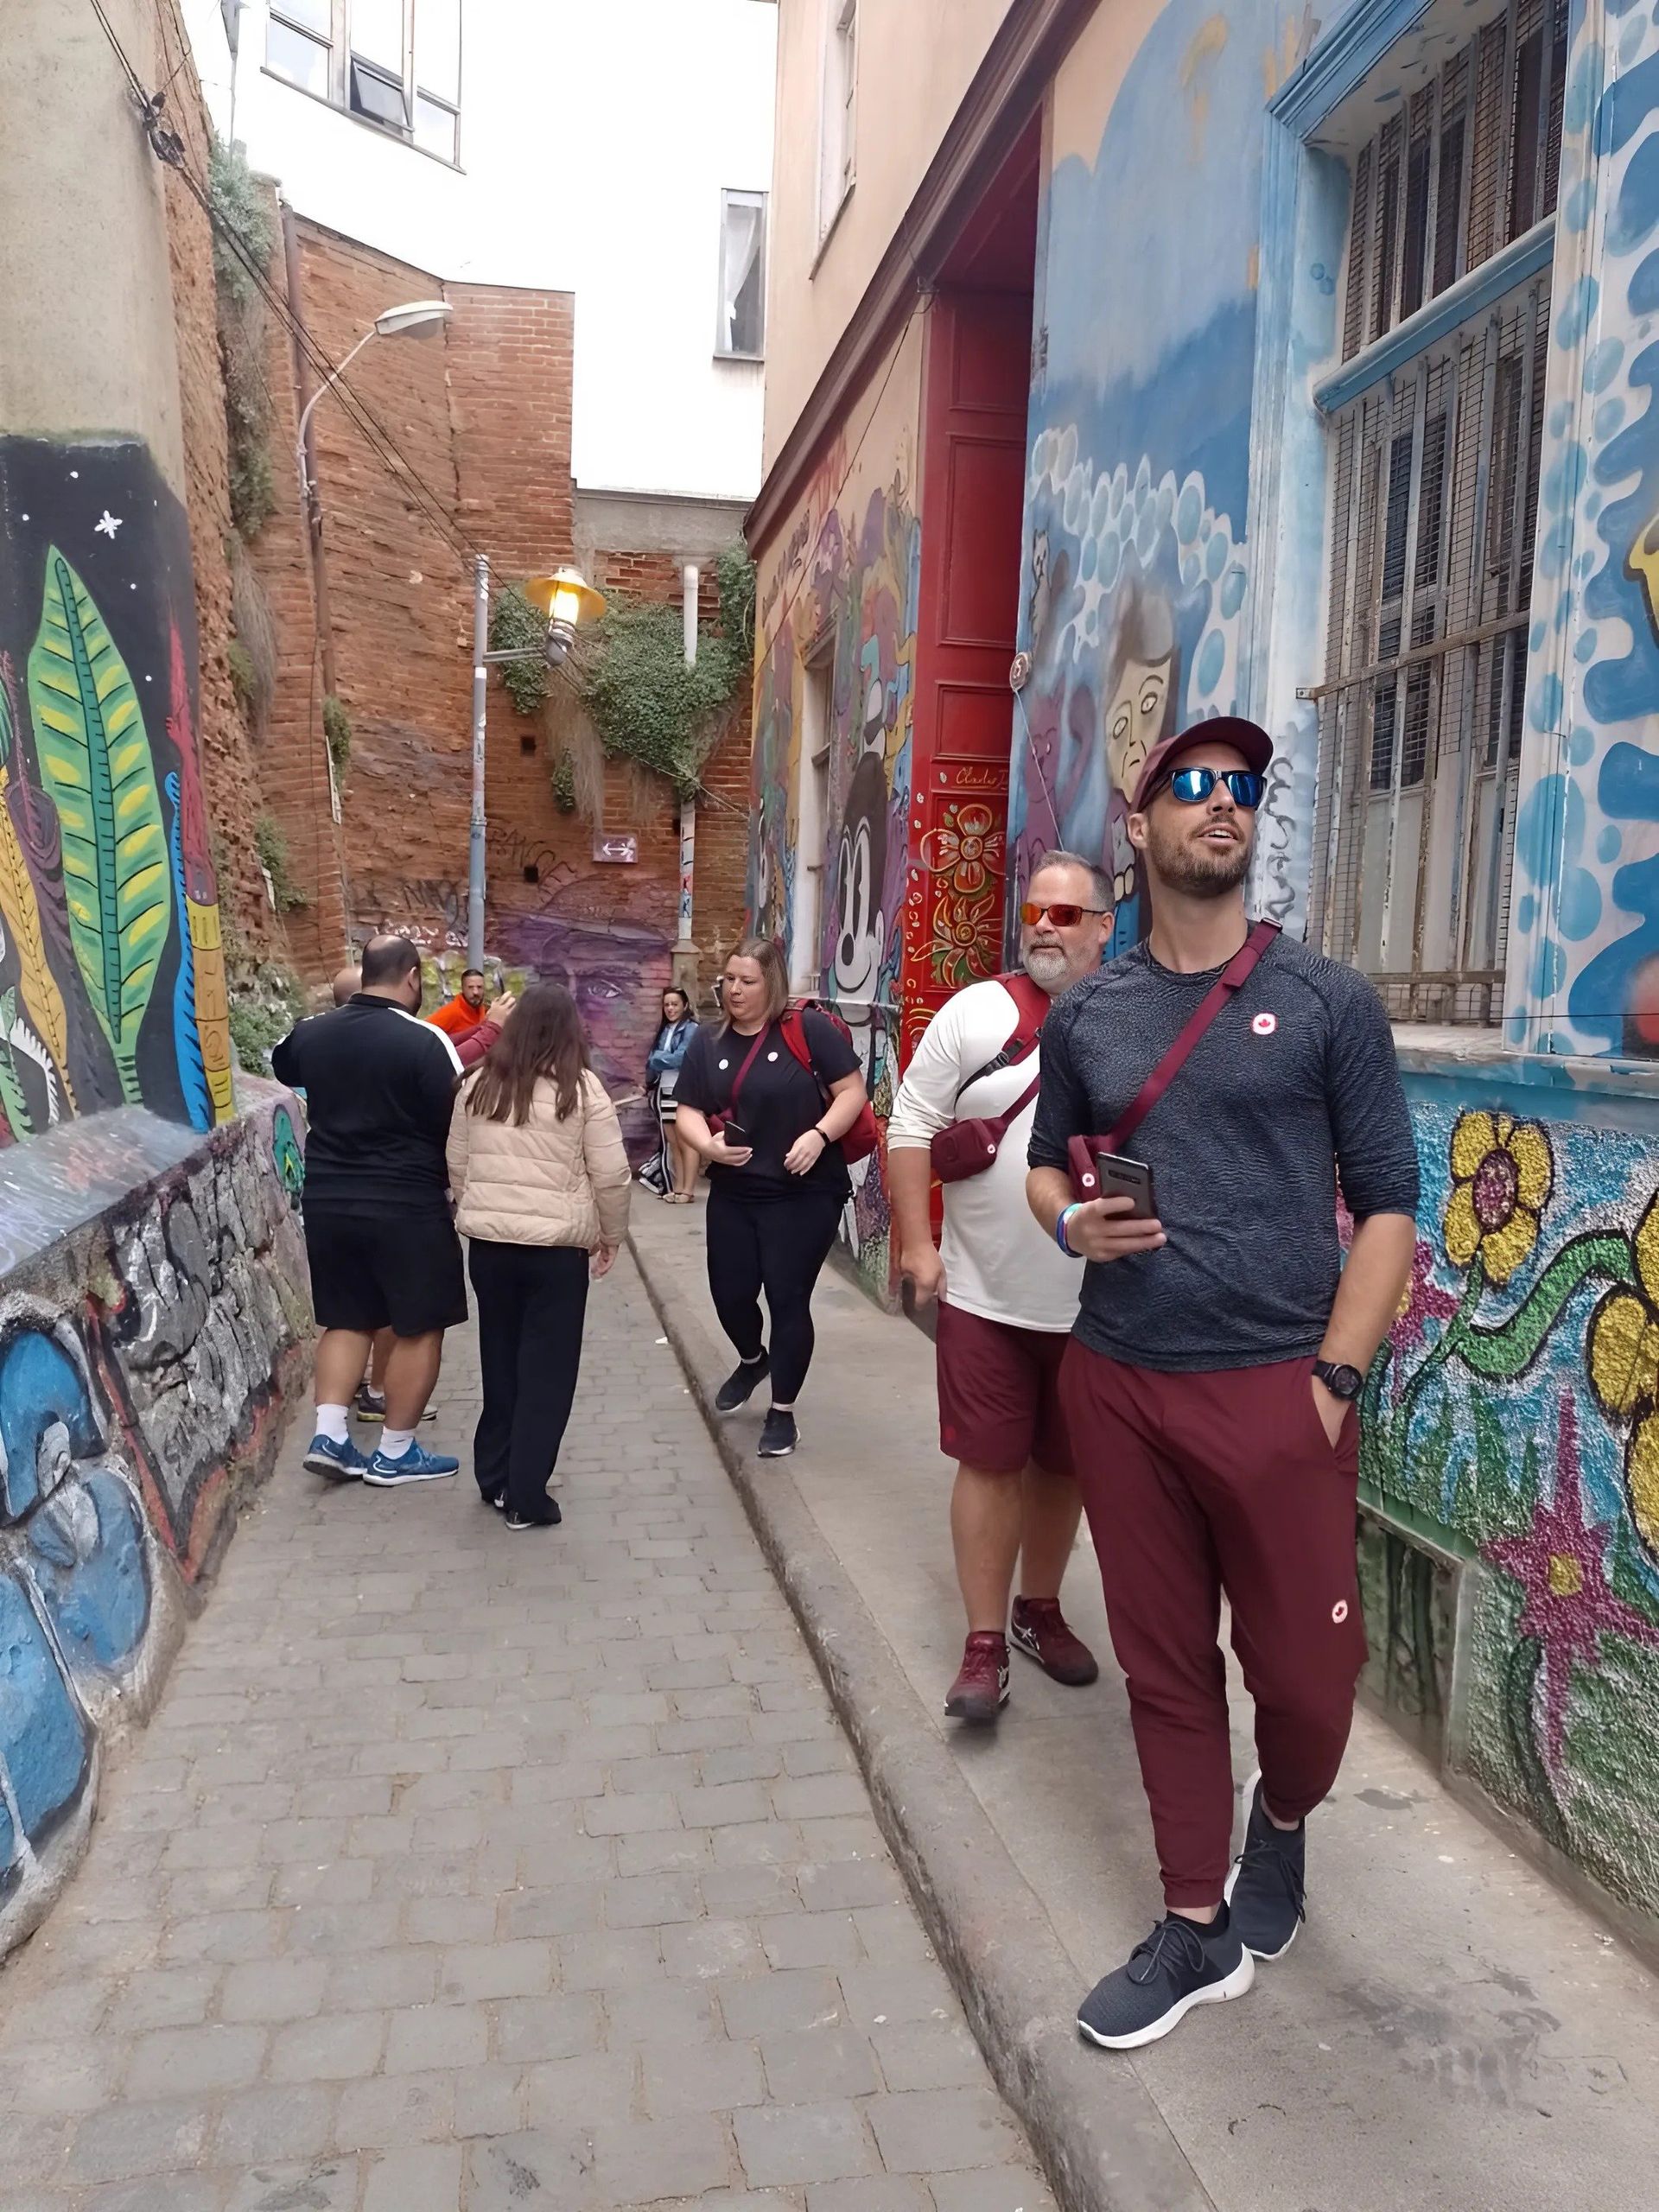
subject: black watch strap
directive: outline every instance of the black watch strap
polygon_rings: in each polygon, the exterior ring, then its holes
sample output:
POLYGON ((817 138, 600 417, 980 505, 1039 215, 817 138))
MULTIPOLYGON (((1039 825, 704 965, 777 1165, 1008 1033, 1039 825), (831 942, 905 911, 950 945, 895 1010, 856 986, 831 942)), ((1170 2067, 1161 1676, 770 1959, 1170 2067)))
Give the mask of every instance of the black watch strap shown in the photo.
POLYGON ((1358 1396, 1363 1386, 1364 1376, 1362 1371, 1353 1366, 1316 1358, 1313 1364, 1313 1374, 1335 1398, 1350 1402, 1358 1396))

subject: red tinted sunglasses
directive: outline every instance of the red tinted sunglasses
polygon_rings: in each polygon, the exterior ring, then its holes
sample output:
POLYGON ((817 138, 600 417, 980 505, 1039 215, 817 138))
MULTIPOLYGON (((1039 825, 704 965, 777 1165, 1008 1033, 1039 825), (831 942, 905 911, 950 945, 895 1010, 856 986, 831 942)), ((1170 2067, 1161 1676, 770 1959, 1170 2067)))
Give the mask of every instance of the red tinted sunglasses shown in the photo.
POLYGON ((1046 914, 1056 927, 1064 928, 1073 926, 1086 916, 1099 918, 1109 910, 1091 909, 1065 902, 1051 902, 1045 906, 1027 900, 1019 908, 1020 920, 1027 926, 1036 926, 1046 914))

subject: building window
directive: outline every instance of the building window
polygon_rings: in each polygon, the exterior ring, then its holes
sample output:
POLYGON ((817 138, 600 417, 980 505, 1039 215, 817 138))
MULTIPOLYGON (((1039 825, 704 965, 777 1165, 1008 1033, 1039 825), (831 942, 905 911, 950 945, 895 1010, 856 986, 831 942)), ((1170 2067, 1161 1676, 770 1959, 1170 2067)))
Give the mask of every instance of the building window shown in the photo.
POLYGON ((820 243, 826 237, 855 181, 855 162, 858 0, 829 0, 820 122, 820 166, 818 226, 820 243))
POLYGON ((791 989, 798 995, 816 995, 823 983, 820 955, 823 914, 823 887, 825 838, 830 817, 829 785, 831 747, 830 703, 831 667, 827 658, 810 661, 804 671, 802 731, 797 809, 797 863, 791 921, 791 989))
POLYGON ((720 257, 720 299, 716 351, 721 355, 758 359, 763 355, 766 268, 766 194, 728 190, 722 192, 720 257))
POLYGON ((267 33, 266 66, 274 74, 454 163, 459 157, 461 0, 272 0, 267 33))
POLYGON ((1395 1020, 1496 1024, 1502 1010, 1549 331, 1548 239, 1516 245, 1554 213, 1559 173, 1566 0, 1510 0, 1507 12, 1477 33, 1355 156, 1344 300, 1343 359, 1326 429, 1331 499, 1325 680, 1305 693, 1319 702, 1319 758, 1309 938, 1372 976, 1395 1020), (1439 300, 1417 342, 1400 327, 1439 300), (1509 282, 1489 264, 1513 246, 1509 282))
POLYGON ((1377 340, 1554 211, 1558 188, 1568 0, 1510 0, 1507 9, 1459 51, 1432 81, 1410 95, 1355 159, 1343 338, 1344 360, 1377 340))

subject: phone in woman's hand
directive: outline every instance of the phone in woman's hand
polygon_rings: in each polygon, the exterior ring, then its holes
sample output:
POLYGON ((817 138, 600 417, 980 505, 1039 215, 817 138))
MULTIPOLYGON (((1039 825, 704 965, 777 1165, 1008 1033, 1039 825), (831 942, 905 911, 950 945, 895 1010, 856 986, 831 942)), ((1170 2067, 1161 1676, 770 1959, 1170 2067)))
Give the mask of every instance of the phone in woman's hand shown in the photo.
POLYGON ((722 1141, 734 1148, 753 1147, 753 1139, 749 1132, 738 1122, 727 1117, 722 1123, 718 1133, 722 1141))

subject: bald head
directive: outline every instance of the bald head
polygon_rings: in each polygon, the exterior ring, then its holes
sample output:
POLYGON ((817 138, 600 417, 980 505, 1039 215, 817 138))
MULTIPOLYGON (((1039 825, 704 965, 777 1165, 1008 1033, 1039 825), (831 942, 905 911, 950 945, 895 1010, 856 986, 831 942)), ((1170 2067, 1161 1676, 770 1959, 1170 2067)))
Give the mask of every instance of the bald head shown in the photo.
POLYGON ((340 969, 333 979, 332 988, 334 1005, 337 1007, 344 1006, 357 992, 360 987, 360 970, 355 966, 346 966, 340 969))
POLYGON ((388 999, 410 1011, 418 1011, 422 993, 422 976, 419 950, 408 938, 385 933, 371 939, 364 950, 361 962, 361 991, 364 995, 388 999))

